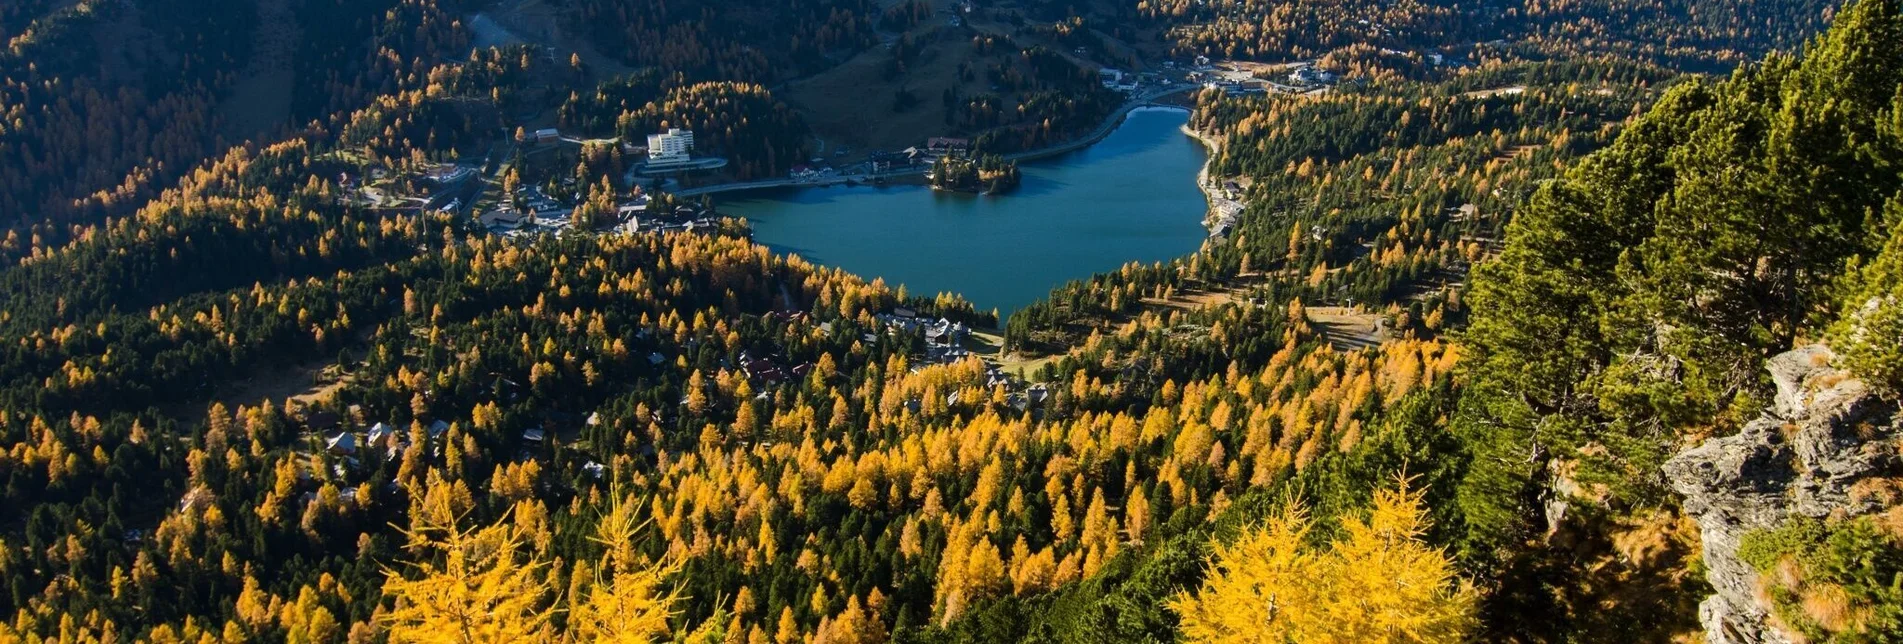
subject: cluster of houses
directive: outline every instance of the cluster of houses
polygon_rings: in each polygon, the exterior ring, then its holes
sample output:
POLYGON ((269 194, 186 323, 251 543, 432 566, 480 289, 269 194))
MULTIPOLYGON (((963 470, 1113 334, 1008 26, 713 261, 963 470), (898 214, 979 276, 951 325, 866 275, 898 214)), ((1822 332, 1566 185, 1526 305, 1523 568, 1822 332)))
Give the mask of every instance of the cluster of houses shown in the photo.
MULTIPOLYGON (((463 214, 481 196, 484 185, 480 163, 436 163, 417 172, 397 171, 378 166, 369 167, 364 175, 344 171, 336 176, 336 182, 341 191, 337 198, 340 203, 382 208, 463 214)), ((521 217, 512 213, 509 219, 521 217)))
POLYGON ((743 351, 740 357, 740 371, 753 382, 765 385, 777 385, 792 379, 803 379, 816 367, 812 362, 803 362, 788 368, 770 357, 762 357, 743 351))
POLYGON ((970 139, 955 137, 931 137, 927 141, 925 146, 907 148, 903 153, 908 162, 914 165, 929 165, 946 156, 966 156, 970 154, 972 148, 970 139))
POLYGON ((1236 180, 1223 180, 1219 187, 1207 189, 1210 205, 1211 203, 1210 222, 1211 236, 1219 239, 1226 238, 1236 224, 1245 204, 1242 200, 1244 196, 1244 190, 1236 180))
POLYGON ((682 203, 667 211, 650 208, 651 200, 646 193, 636 195, 633 199, 618 206, 616 230, 625 234, 678 232, 711 233, 720 229, 720 217, 694 203, 682 203))
MULTIPOLYGON (((524 238, 543 233, 558 233, 571 227, 573 207, 547 194, 538 186, 525 186, 517 190, 512 200, 505 200, 494 210, 478 216, 476 221, 492 234, 513 238, 524 238), (518 209, 514 204, 519 202, 523 205, 518 209)), ((637 189, 635 195, 617 203, 613 230, 624 233, 717 230, 719 226, 717 218, 697 205, 683 204, 667 212, 651 209, 652 196, 637 189)))
POLYGON ((557 230, 567 227, 572 207, 547 194, 538 186, 524 186, 517 189, 512 199, 504 199, 495 210, 477 216, 478 223, 493 234, 514 237, 549 230, 557 230), (518 210, 516 203, 522 204, 518 210))
MULTIPOLYGON (((408 433, 384 422, 375 422, 363 431, 359 441, 359 431, 352 429, 339 429, 342 425, 341 420, 336 414, 325 411, 314 411, 305 415, 305 423, 311 430, 326 434, 326 451, 337 456, 357 456, 359 452, 365 450, 387 452, 382 456, 387 460, 394 460, 410 443, 408 433)), ((432 440, 440 438, 447 432, 450 426, 446 421, 436 420, 426 427, 426 434, 432 440)), ((351 409, 353 414, 361 413, 360 407, 353 405, 351 409)))
MULTIPOLYGON (((929 166, 945 156, 968 156, 973 148, 969 138, 941 137, 928 138, 924 145, 909 147, 900 151, 872 150, 864 163, 852 166, 843 174, 878 174, 902 169, 929 166)), ((827 182, 841 176, 842 172, 836 168, 821 165, 822 159, 814 159, 811 165, 799 165, 792 168, 788 178, 802 182, 827 182)))
MULTIPOLYGON (((361 467, 364 460, 396 461, 412 444, 408 430, 379 421, 361 429, 348 426, 343 417, 330 411, 314 410, 303 414, 303 422, 310 431, 323 438, 324 451, 337 459, 332 473, 340 478, 361 467)), ((426 426, 425 431, 428 440, 435 444, 434 454, 440 455, 442 447, 439 441, 450 428, 449 422, 438 419, 426 426)), ((360 417, 362 413, 360 406, 352 405, 349 410, 351 418, 360 417)))
MULTIPOLYGON (((1136 96, 1142 88, 1151 86, 1168 87, 1174 82, 1159 73, 1151 72, 1132 73, 1108 67, 1098 69, 1099 82, 1104 88, 1120 92, 1128 96, 1136 96)), ((1165 65, 1169 68, 1175 68, 1174 63, 1165 65)))
POLYGON ((940 156, 948 155, 961 155, 968 154, 971 150, 971 139, 954 137, 931 137, 927 141, 924 151, 929 154, 940 156))
MULTIPOLYGON (((896 162, 902 160, 905 165, 916 166, 929 165, 946 156, 968 156, 972 149, 971 141, 966 137, 929 137, 924 146, 913 146, 887 158, 891 161, 896 162)), ((879 156, 875 155, 875 162, 879 156)))
MULTIPOLYGON (((916 311, 902 306, 888 313, 875 314, 875 318, 883 323, 889 331, 923 331, 928 342, 923 359, 912 363, 912 369, 917 370, 936 364, 956 364, 977 355, 961 346, 963 341, 968 338, 971 330, 968 326, 941 318, 935 319, 920 317, 916 311)), ((988 365, 985 374, 987 388, 1004 388, 1008 404, 1021 412, 1043 404, 1051 396, 1049 391, 1043 384, 1031 384, 995 365, 988 365)), ((907 406, 917 411, 923 402, 915 399, 906 402, 907 406)), ((878 341, 878 334, 868 333, 863 339, 868 343, 878 341)), ((948 404, 958 404, 958 394, 954 391, 947 400, 948 404)), ((822 332, 831 333, 831 323, 822 323, 819 327, 822 332)))
POLYGON ((337 184, 343 193, 339 197, 339 201, 344 203, 361 202, 376 207, 382 206, 385 198, 381 191, 367 184, 387 178, 387 171, 381 168, 372 168, 369 172, 369 177, 366 182, 363 177, 346 172, 340 173, 337 177, 337 184))
POLYGON ((935 320, 920 317, 916 311, 903 307, 897 307, 892 312, 876 314, 876 318, 889 327, 911 332, 923 330, 928 346, 937 347, 958 347, 971 333, 967 325, 942 318, 935 320))
POLYGON ((1203 87, 1207 89, 1223 91, 1226 95, 1234 97, 1238 96, 1263 95, 1268 92, 1269 87, 1267 83, 1256 81, 1216 80, 1204 82, 1203 87))
POLYGON ((1128 73, 1115 69, 1106 67, 1098 70, 1100 83, 1106 88, 1128 94, 1134 94, 1138 89, 1140 83, 1138 75, 1128 73))
MULTIPOLYGON (((972 331, 967 325, 942 318, 935 319, 920 317, 915 310, 899 306, 889 313, 875 314, 876 318, 893 330, 923 331, 927 341, 925 359, 914 364, 913 369, 921 369, 930 364, 951 364, 964 361, 977 355, 962 346, 972 331)), ((1040 406, 1050 398, 1050 392, 1044 384, 1031 384, 995 365, 988 365, 985 374, 987 388, 1004 388, 1007 404, 1021 412, 1040 406)), ((957 404, 959 400, 955 391, 947 400, 948 404, 957 404)), ((907 401, 909 408, 919 409, 920 401, 907 401)), ((868 342, 876 340, 876 336, 866 337, 868 342)))
POLYGON ((1288 80, 1291 84, 1304 86, 1327 85, 1335 83, 1338 78, 1337 74, 1313 65, 1304 65, 1297 68, 1288 75, 1288 80))
MULTIPOLYGON (((317 410, 304 414, 304 424, 314 434, 323 438, 325 452, 336 459, 331 473, 341 479, 362 468, 365 461, 395 462, 413 445, 409 429, 378 421, 365 428, 351 428, 335 413, 317 410)), ((546 443, 550 434, 543 424, 522 429, 518 461, 532 460, 540 446, 546 443)), ((436 419, 424 427, 432 458, 440 458, 443 452, 443 439, 451 427, 447 421, 436 419)), ((577 417, 572 414, 552 413, 551 422, 565 418, 571 425, 577 417)), ((350 416, 357 417, 362 415, 360 406, 351 405, 350 416)), ((598 414, 589 416, 588 422, 593 425, 600 419, 598 414)), ((353 488, 346 493, 355 493, 353 488)))
MULTIPOLYGON (((1275 91, 1290 93, 1301 93, 1332 87, 1344 81, 1339 73, 1321 67, 1312 62, 1294 63, 1284 68, 1287 72, 1285 76, 1257 78, 1246 70, 1225 65, 1221 67, 1212 66, 1207 57, 1198 56, 1187 75, 1188 81, 1201 83, 1207 89, 1221 90, 1232 96, 1259 94, 1275 91)), ((1466 67, 1471 63, 1436 52, 1426 52, 1420 54, 1430 66, 1466 67)), ((1392 56, 1414 56, 1415 52, 1382 48, 1381 54, 1392 56)), ((1170 63, 1166 63, 1165 67, 1176 67, 1170 63)), ((1099 74, 1110 72, 1115 70, 1103 70, 1099 74)))
POLYGON ((918 148, 911 148, 905 151, 891 152, 880 150, 873 150, 868 158, 869 170, 873 172, 883 172, 916 164, 915 153, 918 148))
POLYGON ((1257 75, 1260 70, 1233 66, 1214 67, 1209 65, 1206 57, 1198 57, 1198 64, 1186 75, 1189 81, 1201 84, 1204 89, 1221 91, 1230 96, 1245 96, 1266 94, 1272 91, 1287 93, 1301 93, 1331 86, 1339 81, 1338 75, 1308 62, 1296 63, 1286 68, 1290 70, 1286 76, 1278 79, 1257 75))

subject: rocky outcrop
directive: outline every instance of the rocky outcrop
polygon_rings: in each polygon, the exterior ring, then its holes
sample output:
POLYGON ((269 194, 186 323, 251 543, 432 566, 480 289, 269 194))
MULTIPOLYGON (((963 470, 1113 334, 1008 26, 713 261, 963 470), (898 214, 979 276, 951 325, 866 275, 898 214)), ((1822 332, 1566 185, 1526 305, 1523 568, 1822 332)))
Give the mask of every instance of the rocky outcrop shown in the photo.
POLYGON ((1859 381, 1831 365, 1834 355, 1820 344, 1778 355, 1766 365, 1778 388, 1773 408, 1735 435, 1711 439, 1670 459, 1663 470, 1672 487, 1684 497, 1683 510, 1700 524, 1708 579, 1715 592, 1700 605, 1700 619, 1712 644, 1788 644, 1793 640, 1770 624, 1766 607, 1758 603, 1758 571, 1737 556, 1742 536, 1755 530, 1778 527, 1793 517, 1857 516, 1883 510, 1881 501, 1858 494, 1858 483, 1903 475, 1903 462, 1898 455, 1898 438, 1903 436, 1903 420, 1895 403, 1876 397, 1859 381))

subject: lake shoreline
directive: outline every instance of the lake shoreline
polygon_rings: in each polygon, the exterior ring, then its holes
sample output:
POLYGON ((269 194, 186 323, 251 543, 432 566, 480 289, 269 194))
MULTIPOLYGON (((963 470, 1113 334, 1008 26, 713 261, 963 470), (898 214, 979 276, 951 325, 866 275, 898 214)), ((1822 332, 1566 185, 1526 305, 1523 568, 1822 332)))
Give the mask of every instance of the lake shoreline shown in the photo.
POLYGON ((982 309, 996 308, 1005 315, 1048 295, 1052 288, 1133 262, 1169 261, 1197 251, 1209 236, 1201 220, 1208 201, 1192 182, 1207 159, 1204 147, 1178 131, 1188 118, 1186 110, 1145 110, 1130 115, 1110 138, 1071 154, 1023 165, 1019 189, 994 196, 933 189, 920 177, 901 184, 838 186, 829 190, 806 190, 807 186, 743 193, 714 200, 720 214, 749 221, 756 241, 778 251, 927 293, 958 292, 982 309))
MULTIPOLYGON (((1126 103, 1105 118, 1096 130, 1082 137, 1038 149, 1001 155, 1005 161, 1026 162, 1054 158, 1086 149, 1100 142, 1120 127, 1130 114, 1144 110, 1155 109, 1194 112, 1187 106, 1155 102, 1193 89, 1185 86, 1126 103)), ((929 167, 909 167, 904 169, 865 175, 842 175, 814 182, 784 178, 766 179, 747 182, 730 182, 667 190, 678 197, 695 197, 714 194, 774 189, 826 187, 921 176, 928 171, 929 167)))
POLYGON ((1242 209, 1248 204, 1243 200, 1230 198, 1220 179, 1212 177, 1212 169, 1225 144, 1223 140, 1200 130, 1186 122, 1180 130, 1204 146, 1207 155, 1196 179, 1199 190, 1203 193, 1207 206, 1203 225, 1209 230, 1211 238, 1223 238, 1236 223, 1242 209))

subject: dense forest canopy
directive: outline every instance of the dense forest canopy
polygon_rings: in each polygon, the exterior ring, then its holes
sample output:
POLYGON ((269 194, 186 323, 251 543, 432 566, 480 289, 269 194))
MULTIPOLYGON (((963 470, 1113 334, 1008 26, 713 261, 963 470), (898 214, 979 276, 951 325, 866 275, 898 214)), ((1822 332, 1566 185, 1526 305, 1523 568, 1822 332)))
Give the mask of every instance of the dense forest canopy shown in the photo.
POLYGON ((1534 2, 1499 0, 1463 3, 1438 0, 1405 0, 1398 2, 1364 2, 1352 0, 1213 0, 1136 0, 1137 14, 1166 30, 1181 50, 1213 56, 1253 59, 1297 59, 1317 56, 1342 47, 1365 44, 1379 47, 1460 50, 1484 44, 1520 49, 1535 57, 1563 57, 1607 53, 1638 60, 1711 69, 1747 62, 1772 49, 1793 47, 1823 28, 1841 3, 1835 0, 1763 0, 1739 3, 1704 0, 1534 2))
POLYGON ((1731 589, 1709 553, 1753 572, 1758 632, 1801 641, 1893 641, 1903 629, 1903 472, 1892 471, 1903 348, 1903 12, 1896 0, 1707 2, 1035 2, 570 2, 560 25, 611 54, 615 70, 533 43, 478 49, 466 20, 506 4, 425 0, 19 1, 0 13, 0 559, 0 641, 145 642, 673 641, 776 642, 1670 641, 1699 635, 1702 601, 1731 589), (870 56, 897 78, 928 66, 925 36, 975 52, 949 69, 993 91, 941 95, 945 125, 972 133, 970 156, 938 163, 943 188, 1004 190, 1019 174, 1001 155, 1060 142, 1097 128, 1121 102, 1084 56, 1312 61, 1345 77, 1325 90, 1250 95, 1198 90, 1189 129, 1211 147, 1207 184, 1239 206, 1197 253, 1066 283, 995 330, 1022 372, 945 349, 948 337, 1001 322, 951 293, 932 297, 772 251, 716 207, 626 183, 646 133, 682 127, 737 180, 782 176, 815 153, 812 111, 787 98, 789 82, 870 56), (1768 359, 1821 343, 1814 388, 1857 385, 1856 421, 1830 440, 1866 452, 1843 512, 1776 513, 1718 553, 1665 463, 1693 446, 1799 420, 1768 359), (512 205, 572 196, 566 232, 510 236, 450 203, 488 190, 512 205), (627 202, 645 216, 701 218, 657 231, 597 230, 627 202), (262 75, 291 79, 269 119, 245 108, 262 75), (1009 36, 952 30, 948 17, 1011 26, 1009 36))
POLYGON ((1677 86, 1606 149, 1535 192, 1515 215, 1502 256, 1477 270, 1470 302, 1477 312, 1468 335, 1470 382, 1457 423, 1473 445, 1538 453, 1532 460, 1478 459, 1461 497, 1477 533, 1477 557, 1526 528, 1512 490, 1535 485, 1554 467, 1578 468, 1577 477, 1604 486, 1610 503, 1631 508, 1669 502, 1657 466, 1686 434, 1733 432, 1767 405, 1773 391, 1759 368, 1764 358, 1827 336, 1858 355, 1858 375, 1877 383, 1893 382, 1894 371, 1876 365, 1875 351, 1894 356, 1897 337, 1845 318, 1889 316, 1892 283, 1878 287, 1898 234, 1895 198, 1903 184, 1888 160, 1898 155, 1897 88, 1903 86, 1895 40, 1903 23, 1894 4, 1865 1, 1846 14, 1800 57, 1777 55, 1725 79, 1677 86))
POLYGON ((864 47, 875 41, 873 22, 881 14, 876 3, 869 0, 799 0, 791 2, 766 2, 758 0, 688 0, 680 2, 619 2, 608 0, 580 0, 581 24, 587 25, 598 41, 622 44, 616 55, 630 65, 640 67, 653 66, 699 78, 764 82, 823 65, 827 56, 864 47))

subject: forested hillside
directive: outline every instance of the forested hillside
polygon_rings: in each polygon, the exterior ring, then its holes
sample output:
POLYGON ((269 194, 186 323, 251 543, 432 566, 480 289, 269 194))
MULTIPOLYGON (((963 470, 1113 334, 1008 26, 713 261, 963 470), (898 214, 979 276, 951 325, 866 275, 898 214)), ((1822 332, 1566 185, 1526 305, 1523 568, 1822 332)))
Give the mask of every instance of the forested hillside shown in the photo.
POLYGON ((465 45, 467 39, 434 1, 306 0, 291 17, 303 39, 273 44, 293 50, 281 71, 249 64, 261 25, 259 3, 240 0, 193 1, 173 0, 82 0, 68 3, 8 3, 7 13, 44 5, 48 13, 0 17, 0 32, 13 34, 0 57, 0 222, 9 232, 0 243, 0 256, 12 260, 36 246, 57 244, 69 238, 68 224, 87 225, 133 212, 201 162, 246 139, 271 140, 294 127, 362 107, 373 97, 416 86, 415 75, 428 69, 434 59, 465 45), (280 113, 236 114, 252 106, 223 104, 256 74, 289 74, 287 109, 280 113), (262 123, 261 129, 234 128, 233 119, 262 123))
POLYGON ((824 67, 828 56, 865 47, 876 41, 872 26, 880 11, 877 3, 866 0, 803 0, 796 2, 764 2, 757 0, 689 0, 682 2, 617 2, 609 0, 580 0, 581 21, 599 42, 620 44, 618 58, 635 67, 655 66, 699 79, 720 79, 762 82, 824 67))
POLYGON ((1749 62, 1770 49, 1794 47, 1824 27, 1840 3, 1836 0, 1763 0, 1739 3, 1697 0, 1542 2, 1503 0, 1469 3, 1423 0, 1380 3, 1327 0, 1268 1, 1264 0, 1136 0, 1137 14, 1165 29, 1180 49, 1210 56, 1252 59, 1298 59, 1318 57, 1340 48, 1370 45, 1404 50, 1422 48, 1460 51, 1483 45, 1543 58, 1611 54, 1636 60, 1709 69, 1749 62))
MULTIPOLYGON (((1501 259, 1477 270, 1471 301, 1476 313, 1467 338, 1469 378, 1453 425, 1474 453, 1458 498, 1471 532, 1461 546, 1477 561, 1499 561, 1541 527, 1529 500, 1561 490, 1621 515, 1674 505, 1659 464, 1689 441, 1735 432, 1770 406, 1774 388, 1762 369, 1766 358, 1820 340, 1842 349, 1852 375, 1878 388, 1894 388, 1896 349, 1903 341, 1893 324, 1896 282, 1887 258, 1898 244, 1898 126, 1902 22, 1895 3, 1861 2, 1842 15, 1829 35, 1813 43, 1802 57, 1777 55, 1723 80, 1675 87, 1611 147, 1536 192, 1518 212, 1501 259)), ((1850 617, 1823 630, 1849 640, 1895 630, 1896 623, 1850 617)), ((1854 614, 1894 613, 1894 595, 1845 599, 1854 614)), ((1895 564, 1878 564, 1859 573, 1885 584, 1895 564)), ((1896 552, 1896 534, 1876 549, 1896 552)))
POLYGON ((994 96, 945 95, 946 111, 990 154, 1048 144, 1087 128, 1119 100, 1070 55, 1148 34, 1174 51, 1279 61, 1314 58, 1349 79, 1322 92, 1195 94, 1190 128, 1211 147, 1207 187, 1241 205, 1197 253, 1075 281, 1003 322, 1004 351, 1026 374, 946 349, 943 329, 1001 325, 952 293, 930 297, 772 251, 718 210, 623 186, 620 144, 536 142, 540 125, 632 139, 665 127, 690 127, 743 178, 779 176, 810 154, 806 116, 768 89, 933 17, 932 6, 831 2, 573 2, 571 19, 636 71, 600 78, 531 44, 472 51, 460 15, 496 5, 425 0, 309 0, 287 4, 27 1, 0 6, 0 192, 0 426, 0 642, 1164 642, 1777 641, 1891 642, 1903 631, 1903 415, 1903 10, 1898 1, 1709 3, 1161 2, 1074 9, 1047 2, 975 3, 1070 51, 989 40, 987 79, 1029 98, 1006 111, 994 96), (647 214, 708 216, 685 231, 502 235, 423 189, 467 172, 514 200, 531 159, 555 169, 537 187, 577 193, 576 222, 605 218, 638 194, 647 214), (291 17, 301 33, 285 120, 237 146, 216 116, 247 76, 260 27, 291 17), (1429 50, 1472 60, 1428 65, 1429 50))

